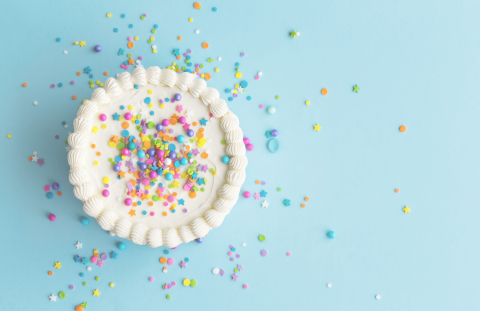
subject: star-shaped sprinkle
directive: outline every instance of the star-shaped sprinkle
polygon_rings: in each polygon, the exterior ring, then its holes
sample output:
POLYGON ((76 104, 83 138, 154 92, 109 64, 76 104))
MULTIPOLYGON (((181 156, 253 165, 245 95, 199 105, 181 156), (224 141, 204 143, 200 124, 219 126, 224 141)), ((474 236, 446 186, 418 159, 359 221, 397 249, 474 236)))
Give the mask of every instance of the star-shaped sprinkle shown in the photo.
POLYGON ((173 188, 179 188, 179 183, 176 179, 172 184, 173 188))
POLYGON ((203 185, 201 184, 205 185, 204 178, 199 178, 197 182, 199 185, 203 185))
POLYGON ((272 132, 267 130, 265 134, 266 137, 269 138, 274 137, 269 133, 272 132))
POLYGON ((182 260, 180 264, 179 264, 181 268, 186 268, 187 267, 186 262, 182 260))
POLYGON ((257 193, 255 193, 254 196, 255 200, 258 200, 259 199, 261 195, 257 193))
POLYGON ((118 55, 124 55, 125 50, 121 48, 120 48, 118 52, 118 55))
POLYGON ((179 56, 180 54, 180 50, 179 49, 175 49, 174 48, 173 53, 175 56, 179 56))
POLYGON ((82 247, 82 242, 81 244, 78 240, 76 245, 75 245, 77 249, 81 249, 82 247))
POLYGON ((208 165, 206 164, 204 165, 202 170, 205 172, 209 171, 208 170, 208 165))
POLYGON ((206 122, 209 120, 207 120, 204 118, 198 121, 200 122, 202 126, 206 126, 206 122))
POLYGON ((263 190, 260 192, 261 196, 262 197, 266 197, 267 193, 267 192, 263 190))
POLYGON ((92 70, 90 66, 88 66, 84 68, 84 73, 89 74, 90 74, 90 73, 92 70))
POLYGON ((354 87, 353 85, 353 91, 359 93, 357 92, 361 89, 357 86, 359 85, 355 85, 354 87))
POLYGON ((86 257, 82 258, 82 259, 81 263, 85 265, 88 264, 88 260, 87 257, 86 257))
POLYGON ((102 260, 98 260, 100 261, 97 261, 97 265, 100 267, 101 267, 105 264, 104 263, 102 260))
POLYGON ((49 295, 50 301, 52 301, 56 302, 57 295, 56 297, 53 293, 50 297, 49 295))
POLYGON ((182 109, 183 111, 183 106, 181 105, 177 105, 176 110, 177 112, 181 113, 182 109))
POLYGON ((223 269, 221 269, 220 272, 221 276, 224 276, 224 272, 225 273, 223 269))
POLYGON ((410 208, 407 206, 406 205, 403 209, 404 213, 410 213, 410 208))
POLYGON ((241 264, 237 264, 237 268, 239 271, 243 270, 243 266, 241 264))
POLYGON ((121 178, 125 178, 125 172, 121 170, 118 174, 119 177, 121 178))
POLYGON ((184 205, 184 201, 185 203, 184 199, 180 199, 179 201, 178 199, 178 204, 180 205, 184 205))
POLYGON ((97 296, 98 297, 100 293, 96 288, 93 292, 93 296, 97 296))
POLYGON ((318 131, 322 128, 317 124, 315 125, 314 126, 314 131, 318 131))
POLYGON ((94 126, 92 129, 93 134, 94 133, 97 133, 99 129, 98 126, 94 126))
POLYGON ((44 159, 38 159, 37 163, 41 166, 44 164, 44 159))
POLYGON ((185 116, 189 117, 193 115, 193 111, 189 110, 187 110, 185 114, 185 116))
POLYGON ((236 281, 238 279, 238 275, 234 274, 232 275, 231 276, 233 281, 236 281))
POLYGON ((50 186, 49 185, 45 185, 43 189, 44 189, 45 192, 48 192, 50 190, 50 186))
POLYGON ((65 147, 66 149, 67 154, 72 148, 70 146, 66 146, 68 147, 65 147))
POLYGON ((265 199, 263 203, 262 201, 262 208, 268 208, 268 205, 271 203, 268 203, 265 199))
POLYGON ((113 250, 110 254, 110 258, 113 259, 117 259, 118 258, 118 254, 114 251, 113 250))
POLYGON ((80 41, 80 47, 82 47, 86 45, 85 42, 86 41, 80 41))
POLYGON ((38 158, 36 155, 36 154, 32 157, 32 160, 33 162, 37 162, 38 158))
POLYGON ((294 38, 300 34, 295 30, 294 30, 290 32, 290 37, 294 38))
POLYGON ((82 258, 78 255, 75 255, 74 257, 74 261, 77 262, 81 262, 82 258))
POLYGON ((198 148, 196 148, 192 150, 192 153, 196 156, 198 156, 199 152, 198 148))
POLYGON ((112 114, 113 120, 115 120, 119 121, 119 119, 120 115, 117 113, 116 112, 113 116, 112 114))
POLYGON ((61 262, 55 262, 54 268, 60 269, 60 267, 62 267, 60 263, 61 262))
POLYGON ((131 209, 129 213, 127 214, 130 214, 131 217, 136 216, 136 210, 131 209))
POLYGON ((146 110, 142 108, 142 111, 141 109, 140 113, 142 117, 143 118, 147 118, 149 114, 147 110, 146 112, 146 110))
POLYGON ((85 303, 81 303, 80 306, 84 307, 82 308, 87 308, 88 303, 84 302, 85 303))
POLYGON ((133 61, 135 60, 130 57, 127 61, 129 65, 133 65, 135 61, 133 61))
POLYGON ((290 206, 291 204, 291 200, 287 199, 286 198, 283 202, 284 205, 286 206, 290 206))
POLYGON ((189 123, 185 123, 183 126, 184 130, 187 131, 190 129, 190 124, 189 123))

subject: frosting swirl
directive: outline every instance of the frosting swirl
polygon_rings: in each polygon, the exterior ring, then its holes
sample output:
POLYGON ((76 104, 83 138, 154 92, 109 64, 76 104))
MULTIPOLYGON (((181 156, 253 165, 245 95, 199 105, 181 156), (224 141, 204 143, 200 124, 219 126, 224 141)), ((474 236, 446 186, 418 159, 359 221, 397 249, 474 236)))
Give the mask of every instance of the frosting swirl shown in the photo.
POLYGON ((82 184, 77 186, 74 186, 74 193, 75 197, 83 202, 85 202, 92 196, 94 192, 94 188, 92 183, 90 182, 86 182, 82 184))
POLYGON ((244 170, 248 164, 248 160, 246 156, 244 155, 237 155, 232 157, 231 157, 229 162, 228 164, 228 168, 234 170, 244 170))
POLYGON ((88 215, 92 217, 97 218, 101 212, 103 208, 103 205, 101 201, 102 200, 95 196, 91 196, 85 203, 83 207, 83 211, 88 215))
POLYGON ((242 140, 242 142, 239 142, 228 144, 227 145, 226 151, 227 155, 231 156, 240 155, 244 155, 246 154, 246 150, 245 145, 242 140))
POLYGON ((220 118, 226 115, 228 111, 228 107, 226 103, 223 99, 220 98, 211 103, 210 108, 211 113, 212 113, 215 118, 220 118))
POLYGON ((141 86, 146 86, 148 83, 146 73, 146 71, 143 66, 139 65, 132 71, 131 75, 131 79, 134 84, 141 86))
POLYGON ((218 195, 222 198, 232 201, 237 201, 239 195, 240 187, 234 186, 227 183, 226 183, 221 187, 220 187, 218 191, 218 195))
POLYGON ((87 153, 85 149, 73 149, 69 151, 68 156, 68 162, 71 168, 75 168, 77 167, 84 166, 86 161, 86 155, 87 153))
POLYGON ((204 215, 205 220, 210 227, 213 228, 218 228, 223 222, 226 215, 225 213, 221 213, 217 211, 214 209, 209 209, 204 215))
POLYGON ((80 107, 77 113, 77 116, 82 116, 86 118, 87 120, 91 120, 97 112, 98 110, 98 105, 93 102, 89 100, 86 100, 80 107))
POLYGON ((80 133, 71 133, 68 137, 68 145, 75 149, 82 149, 86 147, 87 145, 87 140, 86 136, 80 133))
POLYGON ((198 217, 190 223, 190 227, 192 231, 196 238, 200 238, 206 236, 211 229, 212 229, 207 223, 203 217, 198 217))
POLYGON ((156 66, 152 66, 146 69, 146 77, 149 83, 153 84, 154 85, 159 85, 160 83, 159 77, 160 75, 160 68, 156 66))
POLYGON ((130 232, 133 225, 133 224, 129 219, 125 218, 121 218, 116 221, 114 231, 117 236, 128 239, 129 235, 130 237, 130 232))
POLYGON ((116 81, 119 86, 125 91, 133 89, 134 86, 132 81, 131 80, 131 76, 129 72, 123 72, 117 77, 116 81))
POLYGON ((246 176, 245 170, 228 170, 227 172, 227 176, 226 181, 231 185, 239 187, 245 182, 246 176))
POLYGON ((230 111, 221 119, 220 124, 221 129, 226 133, 231 130, 235 129, 235 128, 239 127, 239 120, 237 116, 230 111))
POLYGON ((110 103, 110 97, 107 96, 105 90, 102 88, 97 88, 92 93, 90 101, 95 103, 98 106, 102 106, 102 105, 110 103))
POLYGON ((191 73, 185 72, 183 72, 177 76, 176 86, 183 91, 188 91, 188 88, 189 86, 195 78, 196 75, 191 73))
POLYGON ((151 229, 147 234, 147 243, 151 248, 155 248, 163 245, 163 241, 162 230, 161 230, 157 228, 153 228, 155 229, 151 229))
POLYGON ((176 74, 173 70, 167 69, 161 69, 160 78, 160 82, 169 87, 173 87, 175 84, 177 75, 176 74))
POLYGON ((106 95, 110 97, 110 98, 114 98, 119 96, 122 94, 122 90, 121 88, 113 77, 109 77, 105 82, 104 84, 104 88, 106 92, 106 95))
POLYGON ((220 95, 219 94, 218 90, 214 89, 216 88, 208 87, 201 93, 201 99, 206 106, 210 105, 210 104, 218 99, 220 95))
POLYGON ((205 80, 201 79, 197 79, 193 80, 189 87, 189 90, 193 97, 198 98, 199 98, 202 93, 206 88, 206 84, 205 80))
POLYGON ((90 180, 85 167, 78 167, 70 170, 69 177, 69 182, 73 185, 75 186, 80 185, 90 180))
POLYGON ((136 223, 132 228, 130 234, 130 240, 136 244, 143 245, 147 243, 147 233, 149 229, 147 226, 141 223, 136 223))
POLYGON ((177 246, 182 243, 181 239, 179 236, 178 231, 174 228, 170 228, 163 231, 163 241, 165 246, 169 248, 173 248, 177 246))
POLYGON ((221 213, 228 214, 236 203, 236 201, 233 201, 229 200, 219 197, 213 204, 213 208, 217 211, 221 213))
POLYGON ((73 125, 74 128, 74 132, 79 133, 85 134, 91 131, 92 127, 92 121, 89 119, 84 118, 86 117, 81 116, 77 116, 74 120, 73 125))
POLYGON ((237 142, 242 142, 243 140, 243 131, 239 128, 237 128, 230 131, 225 134, 225 140, 227 144, 229 144, 237 142))
POLYGON ((185 226, 181 226, 178 230, 179 235, 183 243, 187 243, 193 241, 195 238, 195 236, 189 226, 183 225, 185 226))
POLYGON ((109 231, 114 229, 115 225, 115 223, 118 219, 119 218, 117 214, 113 211, 109 209, 104 209, 101 213, 97 219, 97 223, 101 226, 102 229, 109 231))

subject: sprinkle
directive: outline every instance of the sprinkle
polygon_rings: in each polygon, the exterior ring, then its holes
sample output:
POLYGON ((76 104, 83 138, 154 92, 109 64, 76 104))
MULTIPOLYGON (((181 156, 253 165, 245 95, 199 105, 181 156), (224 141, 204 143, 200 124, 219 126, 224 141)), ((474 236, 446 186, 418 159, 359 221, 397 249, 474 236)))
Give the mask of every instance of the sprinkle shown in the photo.
POLYGON ((258 238, 260 241, 264 242, 266 239, 267 238, 263 235, 259 235, 258 238))
POLYGON ((402 125, 402 127, 401 125, 399 129, 400 131, 401 132, 405 132, 407 128, 405 127, 407 126, 402 125))
POLYGON ((315 125, 314 126, 314 131, 318 131, 317 132, 322 128, 317 124, 315 125))
POLYGON ((357 93, 359 93, 357 92, 361 89, 357 86, 359 85, 355 85, 354 87, 353 85, 353 91, 357 93))
POLYGON ((265 257, 268 253, 267 250, 263 249, 261 251, 261 256, 265 257))
POLYGON ((202 43, 202 47, 205 49, 206 49, 210 46, 209 45, 207 42, 203 42, 205 43, 202 43))
POLYGON ((322 88, 321 93, 323 95, 327 95, 328 91, 326 88, 322 88))

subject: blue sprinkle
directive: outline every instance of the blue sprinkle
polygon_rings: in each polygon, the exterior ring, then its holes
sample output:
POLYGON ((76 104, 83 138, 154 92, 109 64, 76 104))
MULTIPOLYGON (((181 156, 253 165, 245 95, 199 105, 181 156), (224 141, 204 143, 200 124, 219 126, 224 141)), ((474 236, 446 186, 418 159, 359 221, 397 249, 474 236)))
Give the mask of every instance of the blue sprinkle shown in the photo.
POLYGON ((191 56, 189 55, 185 58, 189 60, 191 59, 191 56))
POLYGON ((150 185, 153 186, 156 184, 153 182, 151 182, 150 185))
POLYGON ((237 67, 240 65, 239 62, 236 62, 235 65, 237 67))
POLYGON ((186 69, 185 72, 193 73, 192 72, 192 70, 190 69, 186 69))
POLYGON ((114 28, 113 30, 116 34, 118 32, 118 28, 114 28))
POLYGON ((144 215, 148 214, 147 213, 145 210, 141 213, 144 215))
POLYGON ((137 89, 140 87, 138 85, 134 85, 134 88, 137 89))
POLYGON ((163 183, 159 183, 159 187, 163 187, 163 183))
POLYGON ((149 104, 151 102, 151 98, 150 97, 146 97, 144 100, 145 105, 146 104, 149 104))
POLYGON ((53 197, 53 193, 51 192, 47 192, 46 196, 48 200, 49 199, 52 199, 53 197))
POLYGON ((230 101, 233 101, 233 97, 228 97, 229 102, 230 101))
POLYGON ((228 88, 226 88, 225 91, 225 93, 229 93, 232 91, 228 88))
POLYGON ((242 88, 246 88, 248 86, 248 82, 244 80, 245 81, 242 81, 240 85, 241 85, 242 88))
POLYGON ((135 124, 139 124, 140 122, 141 121, 137 120, 136 119, 135 124))
POLYGON ((129 28, 133 28, 133 24, 129 24, 128 26, 129 28))
POLYGON ((231 250, 234 252, 237 250, 233 247, 231 250))
POLYGON ((150 111, 150 115, 154 115, 154 111, 150 111))
POLYGON ((137 205, 141 205, 143 203, 141 201, 137 201, 137 205))
POLYGON ((90 73, 89 78, 93 78, 94 76, 95 75, 91 74, 90 73))
POLYGON ((185 262, 189 262, 189 258, 188 257, 184 259, 185 262))
POLYGON ((122 158, 119 156, 118 155, 115 159, 115 160, 117 163, 122 161, 122 158))
POLYGON ((56 40, 57 42, 61 42, 62 39, 59 37, 57 37, 56 40))
POLYGON ((154 24, 153 28, 156 29, 158 29, 158 25, 156 24, 154 24))
POLYGON ((192 65, 191 61, 190 63, 187 64, 188 67, 191 67, 192 65))
POLYGON ((129 135, 129 131, 127 130, 123 130, 122 133, 123 138, 124 137, 128 137, 129 135))
POLYGON ((165 98, 165 102, 169 102, 170 101, 169 98, 165 98))
POLYGON ((81 219, 81 223, 85 226, 89 225, 90 221, 90 220, 84 217, 81 219))
POLYGON ((249 100, 251 100, 251 96, 247 96, 247 100, 251 101, 249 100))
POLYGON ((86 275, 82 272, 78 275, 80 275, 80 277, 84 277, 86 275))
POLYGON ((62 125, 66 125, 66 121, 62 121, 62 125))
POLYGON ((121 18, 125 18, 127 16, 125 14, 121 14, 121 18))
POLYGON ((217 7, 213 7, 212 10, 213 12, 217 12, 217 7))
POLYGON ((168 255, 170 252, 169 250, 165 250, 164 253, 168 255))
POLYGON ((135 138, 133 135, 129 137, 129 141, 131 142, 134 140, 132 139, 136 139, 135 138))
POLYGON ((140 189, 140 186, 138 185, 137 184, 136 189, 140 189))
POLYGON ((122 105, 120 107, 121 110, 124 110, 125 107, 122 105))
POLYGON ((58 87, 62 87, 63 85, 63 83, 58 83, 58 87))
POLYGON ((175 209, 170 212, 175 213, 175 209))

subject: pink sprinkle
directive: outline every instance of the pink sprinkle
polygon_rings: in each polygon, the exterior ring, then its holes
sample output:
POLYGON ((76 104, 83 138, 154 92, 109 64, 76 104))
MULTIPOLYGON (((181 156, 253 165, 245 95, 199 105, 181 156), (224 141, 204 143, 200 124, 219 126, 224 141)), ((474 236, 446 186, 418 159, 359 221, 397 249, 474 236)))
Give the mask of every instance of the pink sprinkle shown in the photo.
POLYGON ((258 74, 257 76, 256 74, 255 79, 258 80, 259 78, 258 74))
POLYGON ((246 56, 245 55, 245 53, 243 52, 239 55, 242 57, 246 56))
POLYGON ((292 255, 290 254, 292 253, 288 252, 285 254, 289 257, 292 255))
POLYGON ((139 60, 143 60, 143 56, 139 56, 138 58, 139 60))
POLYGON ((69 289, 73 289, 74 287, 75 286, 71 285, 70 284, 69 289))
POLYGON ((174 264, 174 259, 173 258, 169 258, 167 261, 167 264, 170 265, 174 264))
POLYGON ((55 88, 55 84, 51 84, 50 86, 51 88, 55 88))
POLYGON ((240 254, 237 254, 236 257, 239 258, 240 258, 240 254))
POLYGON ((70 85, 74 85, 75 83, 75 81, 73 79, 70 83, 72 84, 70 85))
POLYGON ((58 139, 59 139, 59 135, 55 135, 55 138, 58 139))
POLYGON ((230 245, 229 248, 232 249, 233 247, 233 245, 230 245))
POLYGON ((187 52, 190 53, 192 52, 191 49, 188 49, 187 52))
POLYGON ((153 216, 156 214, 152 211, 151 213, 150 211, 150 215, 153 216))
POLYGON ((163 203, 164 206, 168 206, 168 203, 166 202, 163 203))
POLYGON ((247 289, 248 287, 247 283, 246 285, 245 283, 243 286, 244 289, 247 289))
POLYGON ((174 287, 176 284, 176 282, 174 281, 171 283, 174 287))
POLYGON ((128 41, 132 41, 132 37, 128 37, 127 39, 128 41))
POLYGON ((149 277, 149 281, 153 281, 155 279, 153 277, 149 277))
POLYGON ((144 17, 147 17, 147 14, 143 14, 144 17))
POLYGON ((245 198, 250 198, 251 194, 249 191, 245 191, 243 195, 244 195, 245 198))
POLYGON ((127 70, 129 69, 129 66, 127 65, 126 64, 124 68, 127 70))
POLYGON ((235 98, 239 96, 237 94, 233 94, 234 99, 235 98))
POLYGON ((247 146, 247 150, 250 151, 251 151, 255 148, 254 147, 252 144, 248 144, 247 146))
POLYGON ((250 142, 249 138, 246 137, 244 138, 243 139, 244 144, 249 144, 250 142))
POLYGON ((232 256, 233 254, 232 250, 231 252, 230 250, 228 253, 229 256, 232 256))
POLYGON ((94 256, 92 256, 91 261, 92 263, 96 263, 98 259, 98 257, 94 256))
POLYGON ((186 57, 189 55, 186 53, 182 54, 186 57))
POLYGON ((261 184, 264 185, 265 185, 265 181, 262 181, 261 184))
POLYGON ((234 261, 234 258, 232 257, 230 257, 230 261, 234 261))
POLYGON ((263 108, 264 108, 264 105, 262 104, 258 107, 263 108))
POLYGON ((125 68, 125 65, 123 64, 121 64, 121 68, 125 68))

